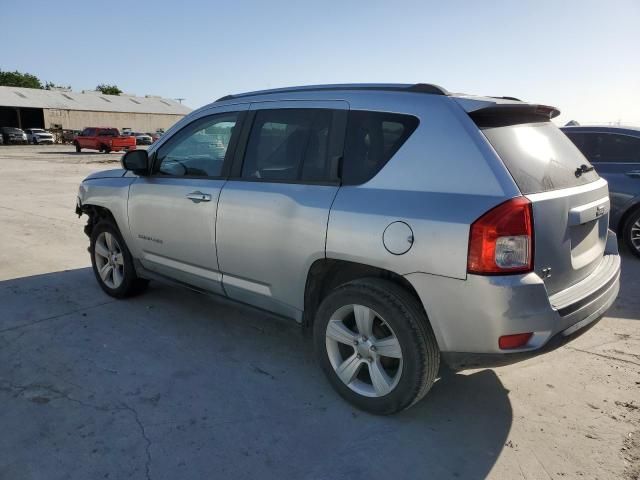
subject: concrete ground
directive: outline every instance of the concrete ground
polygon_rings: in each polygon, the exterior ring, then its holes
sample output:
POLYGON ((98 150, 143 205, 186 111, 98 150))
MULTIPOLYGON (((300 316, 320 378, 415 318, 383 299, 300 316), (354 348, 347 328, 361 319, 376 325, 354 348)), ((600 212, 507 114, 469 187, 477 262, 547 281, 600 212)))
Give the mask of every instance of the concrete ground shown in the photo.
POLYGON ((0 147, 0 479, 192 479, 215 478, 250 479, 574 479, 637 479, 640 473, 640 261, 624 253, 622 289, 618 300, 605 319, 571 344, 542 357, 499 369, 470 371, 439 380, 425 399, 409 410, 393 417, 374 417, 354 409, 335 394, 314 363, 309 342, 294 324, 232 303, 155 283, 145 295, 121 302, 103 294, 93 276, 82 227, 86 219, 73 216, 77 185, 90 171, 116 167, 120 154, 77 154, 65 146, 0 147))

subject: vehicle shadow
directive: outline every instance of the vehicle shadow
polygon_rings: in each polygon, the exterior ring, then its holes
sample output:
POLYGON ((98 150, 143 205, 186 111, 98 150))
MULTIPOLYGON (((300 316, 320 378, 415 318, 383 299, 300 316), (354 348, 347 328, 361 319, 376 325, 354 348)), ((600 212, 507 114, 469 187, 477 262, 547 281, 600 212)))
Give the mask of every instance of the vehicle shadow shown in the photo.
POLYGON ((352 408, 333 391, 315 363, 309 339, 291 322, 224 300, 154 283, 145 294, 125 301, 114 300, 100 291, 89 267, 9 280, 0 282, 0 425, 0 478, 23 478, 26 470, 35 478, 50 476, 74 478, 131 478, 338 479, 486 478, 505 445, 514 418, 507 391, 492 370, 450 375, 438 381, 424 399, 407 411, 391 417, 376 417, 352 408))
POLYGON ((621 246, 620 251, 622 259, 622 268, 620 280, 620 291, 617 299, 607 315, 627 319, 640 320, 640 259, 631 253, 625 246, 621 246))
MULTIPOLYGON (((40 151, 36 153, 43 155, 105 155, 105 152, 93 151, 86 151, 76 152, 75 150, 63 151, 57 150, 59 151, 40 151)), ((123 153, 121 152, 109 152, 109 154, 114 153, 123 153)))

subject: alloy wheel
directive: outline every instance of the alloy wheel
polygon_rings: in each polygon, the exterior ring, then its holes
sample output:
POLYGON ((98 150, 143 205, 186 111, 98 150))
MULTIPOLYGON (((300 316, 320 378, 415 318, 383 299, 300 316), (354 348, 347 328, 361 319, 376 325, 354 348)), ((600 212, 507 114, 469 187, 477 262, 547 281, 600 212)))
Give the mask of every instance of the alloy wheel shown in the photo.
POLYGON ((124 279, 124 262, 123 251, 114 235, 106 231, 99 234, 95 241, 94 250, 95 265, 99 275, 105 285, 112 289, 117 289, 122 283, 124 279))
POLYGON ((402 373, 402 350, 398 339, 389 325, 377 312, 367 306, 351 304, 341 307, 331 316, 326 329, 326 347, 329 360, 336 374, 345 385, 358 394, 369 397, 381 397, 390 393, 397 385, 402 373))
POLYGON ((639 252, 640 252, 640 217, 631 227, 630 235, 630 239, 631 243, 635 249, 639 252))

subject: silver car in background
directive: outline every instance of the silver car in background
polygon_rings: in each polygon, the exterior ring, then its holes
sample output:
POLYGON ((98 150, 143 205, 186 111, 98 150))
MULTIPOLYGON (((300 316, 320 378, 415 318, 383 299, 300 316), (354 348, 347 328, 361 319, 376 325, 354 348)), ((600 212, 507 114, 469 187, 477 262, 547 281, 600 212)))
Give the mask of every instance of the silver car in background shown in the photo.
POLYGON ((293 319, 311 329, 318 361, 334 388, 357 407, 378 414, 392 414, 410 406, 424 396, 437 377, 441 361, 456 369, 510 363, 559 346, 595 323, 615 301, 619 286, 620 262, 615 235, 608 229, 609 189, 580 152, 549 120, 560 112, 554 108, 511 99, 452 94, 434 85, 365 84, 298 87, 227 96, 186 116, 147 150, 129 151, 123 158, 123 169, 94 173, 81 183, 76 213, 87 214, 91 258, 96 278, 105 293, 120 298, 141 292, 153 278, 204 292, 217 294, 293 319))

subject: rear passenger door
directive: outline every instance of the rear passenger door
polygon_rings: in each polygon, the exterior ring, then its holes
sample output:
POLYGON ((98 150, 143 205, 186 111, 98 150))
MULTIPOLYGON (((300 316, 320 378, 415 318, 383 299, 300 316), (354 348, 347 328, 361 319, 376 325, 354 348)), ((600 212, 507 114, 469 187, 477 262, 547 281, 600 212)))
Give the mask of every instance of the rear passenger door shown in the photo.
POLYGON ((231 177, 222 190, 219 203, 217 223, 217 247, 225 292, 232 298, 300 320, 302 312, 306 275, 313 261, 324 258, 327 223, 330 208, 338 189, 338 166, 342 155, 348 103, 340 101, 289 101, 253 103, 242 135, 231 177))

